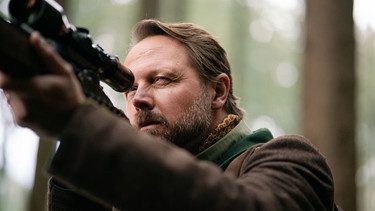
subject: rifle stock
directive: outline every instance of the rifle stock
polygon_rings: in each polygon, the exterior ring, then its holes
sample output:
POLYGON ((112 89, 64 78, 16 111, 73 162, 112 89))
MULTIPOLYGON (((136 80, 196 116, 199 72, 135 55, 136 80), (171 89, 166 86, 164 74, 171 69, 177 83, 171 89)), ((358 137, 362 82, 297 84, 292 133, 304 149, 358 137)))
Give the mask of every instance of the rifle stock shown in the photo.
POLYGON ((44 71, 39 58, 35 54, 32 49, 29 43, 28 38, 32 29, 28 28, 27 25, 22 25, 24 26, 14 24, 7 21, 0 17, 0 69, 10 76, 18 78, 25 78, 30 77, 37 74, 42 74, 44 71))

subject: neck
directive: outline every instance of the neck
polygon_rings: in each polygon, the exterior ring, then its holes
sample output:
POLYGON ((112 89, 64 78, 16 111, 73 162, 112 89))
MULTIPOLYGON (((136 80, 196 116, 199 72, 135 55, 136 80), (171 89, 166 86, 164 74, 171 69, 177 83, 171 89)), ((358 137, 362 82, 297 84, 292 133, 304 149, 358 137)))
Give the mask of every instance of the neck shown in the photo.
POLYGON ((218 113, 212 115, 211 123, 210 124, 206 131, 197 137, 193 140, 189 141, 184 147, 186 149, 194 155, 199 153, 200 152, 199 148, 204 144, 204 142, 206 139, 216 128, 228 115, 225 111, 220 111, 222 112, 216 112, 218 113))

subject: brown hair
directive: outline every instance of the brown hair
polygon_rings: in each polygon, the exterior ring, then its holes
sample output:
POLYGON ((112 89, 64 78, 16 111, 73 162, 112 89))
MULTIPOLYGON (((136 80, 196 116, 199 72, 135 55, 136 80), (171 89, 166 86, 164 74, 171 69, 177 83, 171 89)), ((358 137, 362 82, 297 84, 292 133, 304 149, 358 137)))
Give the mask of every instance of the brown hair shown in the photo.
POLYGON ((215 80, 215 77, 222 73, 227 74, 230 79, 229 95, 224 107, 227 113, 237 115, 242 119, 244 115, 243 109, 238 106, 238 97, 234 96, 233 91, 231 72, 229 63, 224 49, 211 34, 199 26, 189 23, 163 23, 157 20, 151 19, 143 20, 137 23, 133 29, 132 40, 131 44, 134 45, 147 37, 155 35, 166 35, 178 40, 187 47, 192 64, 198 72, 203 82, 211 81, 215 80))

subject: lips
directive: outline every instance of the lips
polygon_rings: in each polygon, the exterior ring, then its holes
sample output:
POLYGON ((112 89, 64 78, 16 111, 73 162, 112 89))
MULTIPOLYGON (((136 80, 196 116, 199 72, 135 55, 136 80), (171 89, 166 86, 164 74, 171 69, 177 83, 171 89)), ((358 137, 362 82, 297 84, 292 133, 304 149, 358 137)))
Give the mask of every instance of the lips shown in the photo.
POLYGON ((150 120, 146 121, 145 121, 138 123, 138 127, 140 130, 145 129, 152 127, 156 125, 159 125, 160 123, 161 122, 150 120))
POLYGON ((146 110, 140 110, 139 112, 135 114, 135 123, 139 130, 154 130, 156 127, 165 125, 166 127, 167 123, 166 125, 167 122, 163 115, 153 112, 146 110))

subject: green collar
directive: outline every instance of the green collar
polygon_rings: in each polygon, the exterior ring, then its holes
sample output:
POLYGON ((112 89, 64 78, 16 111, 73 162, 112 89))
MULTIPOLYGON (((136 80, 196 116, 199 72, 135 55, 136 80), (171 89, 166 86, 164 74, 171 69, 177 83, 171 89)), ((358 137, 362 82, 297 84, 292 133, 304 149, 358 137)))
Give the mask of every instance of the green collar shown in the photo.
POLYGON ((231 145, 247 136, 252 132, 243 120, 241 120, 236 127, 221 139, 207 149, 196 155, 197 158, 203 160, 207 160, 214 161, 218 160, 221 156, 231 145))

